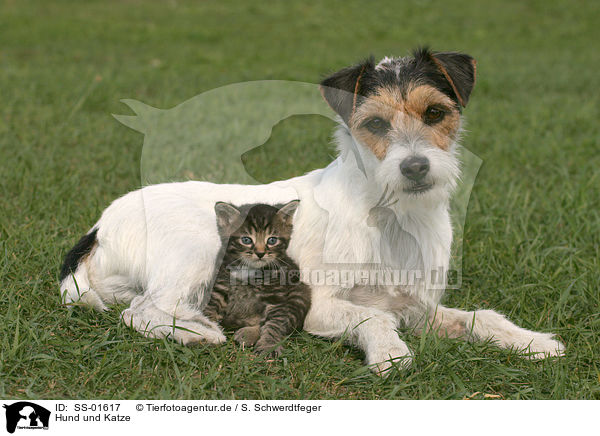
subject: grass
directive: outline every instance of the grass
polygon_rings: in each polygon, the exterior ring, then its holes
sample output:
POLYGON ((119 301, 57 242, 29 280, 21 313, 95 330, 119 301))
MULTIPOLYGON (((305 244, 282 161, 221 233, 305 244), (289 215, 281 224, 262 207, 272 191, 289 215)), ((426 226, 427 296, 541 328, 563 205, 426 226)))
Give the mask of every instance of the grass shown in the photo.
MULTIPOLYGON (((485 2, 485 7, 469 1, 384 2, 368 7, 358 2, 273 2, 268 5, 241 2, 141 1, 38 2, 5 0, 0 6, 0 189, 0 398, 99 398, 460 399, 480 391, 509 399, 600 399, 600 186, 599 109, 595 91, 600 87, 597 18, 600 6, 594 2, 485 2), (462 289, 449 291, 444 303, 465 309, 495 308, 526 328, 557 332, 567 345, 566 358, 531 363, 487 344, 473 344, 431 337, 404 337, 417 356, 412 368, 382 381, 364 368, 360 351, 302 333, 290 339, 281 360, 267 363, 234 346, 186 348, 167 341, 148 340, 119 324, 117 310, 102 314, 78 307, 71 312, 60 304, 56 280, 62 256, 114 198, 140 186, 141 135, 116 122, 109 114, 129 112, 118 100, 130 97, 160 108, 170 108, 202 92, 230 83, 252 80, 281 79, 315 82, 323 75, 367 55, 406 54, 410 48, 426 42, 437 50, 460 49, 478 58, 478 82, 467 110, 468 132, 463 144, 484 161, 470 200, 465 229, 462 289)), ((290 158, 271 159, 259 150, 245 157, 251 172, 260 173, 261 158, 273 164, 276 175, 290 176, 299 160, 306 170, 326 163, 330 123, 309 116, 281 124, 272 136, 290 149, 290 158)))

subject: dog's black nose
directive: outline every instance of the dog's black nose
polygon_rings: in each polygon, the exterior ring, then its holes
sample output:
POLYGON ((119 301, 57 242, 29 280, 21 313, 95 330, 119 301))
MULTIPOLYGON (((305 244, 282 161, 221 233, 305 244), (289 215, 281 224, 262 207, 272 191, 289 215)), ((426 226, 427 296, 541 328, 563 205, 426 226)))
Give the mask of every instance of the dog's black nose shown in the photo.
POLYGON ((403 161, 400 165, 400 169, 402 174, 409 179, 414 181, 418 181, 425 177, 428 172, 430 168, 429 160, 425 157, 409 157, 403 161))

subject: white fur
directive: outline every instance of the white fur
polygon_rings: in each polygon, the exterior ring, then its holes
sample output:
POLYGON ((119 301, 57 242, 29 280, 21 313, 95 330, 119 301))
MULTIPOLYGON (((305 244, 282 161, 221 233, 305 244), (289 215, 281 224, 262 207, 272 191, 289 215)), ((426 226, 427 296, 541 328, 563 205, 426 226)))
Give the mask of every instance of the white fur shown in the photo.
MULTIPOLYGON (((449 197, 460 174, 454 144, 449 152, 428 145, 418 133, 395 138, 382 162, 355 140, 343 123, 336 135, 341 155, 327 167, 293 179, 258 186, 222 185, 194 181, 150 186, 127 194, 110 205, 96 224, 98 244, 73 275, 60 284, 66 302, 81 301, 103 311, 110 302, 132 302, 122 315, 125 322, 147 336, 170 336, 184 344, 199 342, 221 343, 225 340, 221 328, 204 317, 200 311, 208 300, 219 248, 214 209, 215 202, 223 201, 238 205, 257 202, 276 204, 299 198, 301 202, 294 219, 294 229, 288 252, 302 270, 379 269, 422 270, 426 279, 430 270, 448 270, 452 235, 449 213, 449 197), (428 157, 431 167, 428 179, 435 184, 429 192, 410 195, 403 191, 406 181, 400 173, 399 163, 413 153, 428 157), (396 202, 386 208, 393 213, 373 217, 374 211, 386 194, 396 202)), ((309 283, 312 288, 312 305, 305 322, 306 331, 328 338, 345 338, 365 351, 367 363, 378 373, 385 373, 396 360, 402 367, 410 364, 411 352, 396 331, 399 325, 423 326, 429 312, 439 328, 462 332, 465 339, 482 340, 490 338, 502 347, 530 350, 537 356, 562 354, 563 346, 549 334, 532 332, 518 327, 494 311, 465 312, 438 306, 444 288, 423 279, 402 287, 377 286, 359 292, 360 287, 309 283)))

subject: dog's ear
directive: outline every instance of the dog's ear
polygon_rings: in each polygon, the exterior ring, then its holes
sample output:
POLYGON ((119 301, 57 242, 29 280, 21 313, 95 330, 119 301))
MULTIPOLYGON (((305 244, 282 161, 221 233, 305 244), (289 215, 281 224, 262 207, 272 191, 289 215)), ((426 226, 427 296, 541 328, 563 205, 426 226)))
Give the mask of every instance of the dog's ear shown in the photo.
POLYGON ((221 231, 225 231, 230 229, 233 225, 241 220, 241 213, 239 209, 232 205, 228 203, 222 202, 217 202, 214 207, 216 215, 218 229, 221 231))
POLYGON ((456 97, 459 104, 463 107, 465 107, 475 83, 476 77, 476 60, 469 55, 455 52, 445 52, 441 53, 431 53, 430 58, 435 64, 439 71, 443 74, 450 85, 456 97))
POLYGON ((321 93, 326 101, 333 110, 340 115, 347 125, 355 107, 357 102, 357 97, 361 95, 366 95, 368 87, 368 79, 375 67, 373 56, 360 63, 343 69, 326 78, 321 82, 320 87, 321 93))

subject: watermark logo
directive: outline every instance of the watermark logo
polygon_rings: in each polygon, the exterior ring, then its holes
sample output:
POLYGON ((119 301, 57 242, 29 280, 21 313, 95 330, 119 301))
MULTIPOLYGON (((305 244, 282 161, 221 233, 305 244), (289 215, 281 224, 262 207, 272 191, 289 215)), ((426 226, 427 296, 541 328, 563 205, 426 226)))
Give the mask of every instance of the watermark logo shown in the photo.
POLYGON ((43 407, 31 402, 22 401, 8 405, 4 405, 6 417, 6 428, 9 433, 14 433, 16 429, 26 429, 30 430, 41 429, 47 430, 49 427, 49 423, 51 412, 43 407))
POLYGON ((442 289, 455 283, 457 272, 453 270, 446 271, 442 268, 430 271, 428 277, 424 277, 421 269, 410 270, 388 269, 384 270, 374 265, 371 269, 365 268, 344 268, 340 264, 336 268, 328 269, 291 269, 279 268, 274 270, 264 269, 240 268, 236 266, 226 268, 230 271, 229 282, 231 286, 241 285, 248 286, 279 285, 284 286, 296 286, 302 283, 312 286, 333 286, 345 288, 356 286, 384 287, 386 286, 403 287, 413 286, 422 281, 432 289, 442 289))

